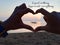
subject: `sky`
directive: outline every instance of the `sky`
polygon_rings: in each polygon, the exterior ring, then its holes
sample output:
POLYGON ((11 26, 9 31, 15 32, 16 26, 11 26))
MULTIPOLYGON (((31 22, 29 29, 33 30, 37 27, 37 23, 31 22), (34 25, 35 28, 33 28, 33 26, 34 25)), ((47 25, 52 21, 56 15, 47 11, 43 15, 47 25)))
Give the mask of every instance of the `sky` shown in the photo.
MULTIPOLYGON (((32 7, 34 8, 29 7, 29 5, 33 5, 32 2, 47 2, 51 5, 55 7, 53 8, 44 8, 50 12, 55 11, 60 12, 60 7, 59 3, 60 5, 60 0, 36 0, 38 1, 34 0, 0 0, 0 20, 4 21, 8 18, 10 17, 14 10, 16 6, 18 6, 24 3, 26 4, 28 8, 30 8, 35 11, 40 8, 43 8, 41 7, 32 7)), ((30 17, 34 20, 35 17, 37 21, 39 19, 43 16, 40 15, 40 18, 38 15, 33 18, 34 17, 30 14, 32 16, 25 16, 24 19, 26 19, 30 18, 30 17), (27 18, 27 17, 28 17, 29 18, 27 18)), ((38 5, 39 5, 39 4, 38 3, 38 5)))

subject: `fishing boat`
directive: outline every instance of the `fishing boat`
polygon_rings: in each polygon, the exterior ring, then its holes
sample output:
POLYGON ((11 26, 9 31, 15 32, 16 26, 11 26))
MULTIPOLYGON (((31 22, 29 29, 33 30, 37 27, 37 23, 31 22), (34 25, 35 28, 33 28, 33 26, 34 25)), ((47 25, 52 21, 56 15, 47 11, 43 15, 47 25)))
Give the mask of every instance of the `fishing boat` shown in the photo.
POLYGON ((38 22, 30 22, 36 24, 38 22))

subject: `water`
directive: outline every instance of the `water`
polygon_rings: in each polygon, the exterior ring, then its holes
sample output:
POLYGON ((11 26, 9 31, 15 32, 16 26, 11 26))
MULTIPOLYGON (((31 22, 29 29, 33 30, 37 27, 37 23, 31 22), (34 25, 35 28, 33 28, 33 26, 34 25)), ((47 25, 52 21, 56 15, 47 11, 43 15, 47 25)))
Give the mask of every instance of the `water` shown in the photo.
MULTIPOLYGON (((34 29, 39 26, 45 26, 46 24, 46 22, 40 21, 35 22, 37 23, 33 23, 30 21, 23 21, 23 23, 28 25, 32 27, 34 28, 32 29, 34 29)), ((16 30, 11 30, 7 32, 10 33, 17 33, 28 32, 33 32, 27 29, 18 29, 16 30)))

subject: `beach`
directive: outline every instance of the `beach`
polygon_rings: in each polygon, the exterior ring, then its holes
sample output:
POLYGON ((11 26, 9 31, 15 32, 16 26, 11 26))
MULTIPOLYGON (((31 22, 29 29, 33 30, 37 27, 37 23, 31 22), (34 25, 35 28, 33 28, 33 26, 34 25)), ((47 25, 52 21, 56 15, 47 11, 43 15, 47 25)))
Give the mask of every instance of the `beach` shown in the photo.
POLYGON ((5 38, 0 38, 0 45, 60 45, 60 35, 55 34, 47 32, 35 32, 37 33, 30 32, 26 32, 24 33, 9 33, 9 35, 5 38))

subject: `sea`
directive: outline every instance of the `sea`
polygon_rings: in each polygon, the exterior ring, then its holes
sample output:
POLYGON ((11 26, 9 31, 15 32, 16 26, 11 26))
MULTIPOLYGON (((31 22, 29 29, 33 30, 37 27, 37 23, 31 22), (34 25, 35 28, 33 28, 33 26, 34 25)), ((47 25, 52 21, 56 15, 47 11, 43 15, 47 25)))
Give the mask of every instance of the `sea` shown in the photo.
MULTIPOLYGON (((46 22, 44 21, 31 21, 33 22, 29 21, 23 21, 24 24, 26 24, 30 26, 34 29, 40 26, 45 26, 46 24, 46 22)), ((7 32, 10 33, 18 33, 29 32, 33 32, 28 29, 26 29, 22 28, 22 29, 11 30, 7 32)))

